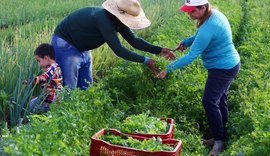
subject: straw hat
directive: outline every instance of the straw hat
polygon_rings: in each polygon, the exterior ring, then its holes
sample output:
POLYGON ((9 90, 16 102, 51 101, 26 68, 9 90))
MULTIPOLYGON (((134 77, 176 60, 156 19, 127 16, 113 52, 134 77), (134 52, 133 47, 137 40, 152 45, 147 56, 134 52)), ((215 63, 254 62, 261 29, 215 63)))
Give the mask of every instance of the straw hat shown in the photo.
POLYGON ((142 9, 138 0, 106 0, 102 5, 105 9, 118 18, 121 22, 127 26, 132 29, 141 29, 150 26, 151 22, 147 19, 143 10, 142 9))

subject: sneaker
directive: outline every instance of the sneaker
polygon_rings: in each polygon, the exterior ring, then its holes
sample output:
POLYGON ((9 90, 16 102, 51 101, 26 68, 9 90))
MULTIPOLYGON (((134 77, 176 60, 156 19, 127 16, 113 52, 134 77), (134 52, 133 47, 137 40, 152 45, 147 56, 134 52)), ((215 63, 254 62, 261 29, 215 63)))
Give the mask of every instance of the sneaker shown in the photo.
POLYGON ((219 156, 220 153, 224 151, 225 148, 224 143, 222 140, 218 140, 214 142, 214 145, 212 149, 209 154, 209 156, 219 156))

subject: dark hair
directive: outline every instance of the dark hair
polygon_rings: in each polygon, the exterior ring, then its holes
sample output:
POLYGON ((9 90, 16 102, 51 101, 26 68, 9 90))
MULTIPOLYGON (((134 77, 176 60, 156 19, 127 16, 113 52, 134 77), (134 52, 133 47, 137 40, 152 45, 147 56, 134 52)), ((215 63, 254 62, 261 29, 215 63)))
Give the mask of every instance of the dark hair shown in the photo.
POLYGON ((52 59, 55 60, 55 52, 53 46, 47 43, 43 43, 39 45, 35 50, 35 55, 40 56, 38 57, 45 58, 43 57, 48 56, 52 59))
POLYGON ((198 20, 197 19, 197 23, 196 26, 199 27, 203 24, 206 19, 211 15, 211 7, 210 3, 207 3, 207 4, 200 6, 196 6, 196 8, 201 9, 204 5, 206 8, 206 10, 202 18, 198 20))

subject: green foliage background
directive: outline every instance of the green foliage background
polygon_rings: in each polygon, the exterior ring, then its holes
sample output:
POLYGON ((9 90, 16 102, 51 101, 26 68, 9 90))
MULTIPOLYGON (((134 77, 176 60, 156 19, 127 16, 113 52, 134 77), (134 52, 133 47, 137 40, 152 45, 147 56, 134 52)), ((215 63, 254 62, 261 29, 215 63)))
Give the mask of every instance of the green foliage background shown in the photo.
MULTIPOLYGON (((26 1, 21 5, 17 1, 1 0, 0 5, 1 9, 0 14, 1 20, 0 25, 1 47, 0 56, 0 83, 1 127, 0 153, 14 155, 89 155, 90 137, 102 128, 113 128, 117 122, 129 115, 142 113, 148 111, 152 116, 161 117, 170 117, 176 120, 175 138, 183 141, 182 155, 207 155, 210 148, 201 144, 201 136, 210 136, 208 126, 201 103, 201 98, 206 77, 206 71, 203 67, 200 59, 196 59, 193 63, 183 69, 176 71, 167 78, 162 80, 154 79, 145 66, 116 58, 113 53, 106 45, 94 50, 95 84, 85 91, 78 90, 68 91, 64 90, 61 99, 57 101, 58 105, 53 105, 50 113, 45 115, 33 115, 28 117, 30 121, 28 124, 21 124, 21 119, 27 117, 20 115, 27 105, 32 94, 37 94, 34 90, 21 85, 20 81, 40 71, 34 61, 32 53, 35 47, 42 42, 48 42, 55 26, 68 12, 85 5, 99 5, 102 1, 76 1, 71 0, 65 1, 49 2, 44 0, 26 1), (5 119, 14 115, 15 113, 13 128, 9 127, 5 119)), ((263 1, 230 0, 226 1, 210 0, 212 4, 218 7, 228 18, 232 26, 234 42, 241 57, 241 71, 231 86, 229 93, 229 100, 230 118, 228 126, 229 130, 229 138, 226 143, 228 148, 222 155, 248 156, 258 155, 267 156, 270 152, 270 99, 270 92, 269 88, 270 76, 269 51, 270 33, 269 0, 263 1)), ((152 22, 152 27, 135 32, 136 34, 143 37, 150 42, 162 46, 174 48, 180 40, 194 33, 195 29, 194 22, 188 19, 187 15, 178 11, 178 7, 184 2, 176 0, 167 1, 161 0, 141 0, 146 13, 152 22)), ((165 62, 159 56, 153 56, 147 53, 139 52, 156 59, 163 69, 165 62)), ((177 53, 178 58, 184 54, 177 53)))

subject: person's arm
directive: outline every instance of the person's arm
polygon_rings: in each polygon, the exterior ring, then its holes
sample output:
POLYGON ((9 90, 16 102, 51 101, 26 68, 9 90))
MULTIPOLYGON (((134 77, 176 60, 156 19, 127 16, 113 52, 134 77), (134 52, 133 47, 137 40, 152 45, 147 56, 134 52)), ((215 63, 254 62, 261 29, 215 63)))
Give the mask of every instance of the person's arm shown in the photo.
POLYGON ((51 67, 47 68, 45 72, 35 78, 34 83, 36 84, 40 84, 48 82, 51 80, 55 69, 53 66, 49 66, 51 67))
POLYGON ((186 47, 190 47, 194 41, 196 36, 197 35, 192 35, 194 36, 191 36, 181 41, 186 47))
POLYGON ((104 39, 104 40, 116 55, 122 58, 130 61, 143 63, 145 61, 145 57, 134 52, 126 48, 121 44, 120 40, 117 35, 117 31, 116 29, 117 25, 116 24, 113 20, 108 17, 104 16, 106 17, 101 17, 97 18, 95 22, 96 22, 97 28, 99 28, 99 30, 104 39))
POLYGON ((119 32, 122 36, 129 44, 135 48, 140 50, 149 52, 154 54, 158 54, 165 58, 169 60, 173 60, 177 57, 176 56, 171 49, 154 45, 141 38, 136 36, 132 31, 132 30, 127 27, 128 26, 122 25, 119 32))
POLYGON ((140 50, 149 52, 155 54, 160 54, 162 49, 162 47, 154 45, 139 37, 135 35, 133 31, 126 26, 124 25, 120 28, 119 32, 124 39, 133 47, 140 50))
POLYGON ((211 42, 212 38, 212 33, 206 30, 201 30, 197 32, 196 36, 192 37, 187 40, 186 41, 187 44, 191 42, 193 40, 192 44, 188 53, 179 58, 172 62, 167 66, 167 73, 169 73, 176 69, 184 67, 184 66, 189 64, 196 58, 206 49, 208 45, 211 42), (194 41, 193 39, 194 37, 194 41))
POLYGON ((130 61, 144 63, 151 71, 155 76, 159 70, 155 67, 155 62, 153 59, 143 56, 131 51, 128 49, 122 46, 122 45, 117 35, 116 27, 112 21, 107 21, 106 24, 98 24, 99 28, 100 31, 105 41, 113 51, 116 55, 122 58, 130 61))
POLYGON ((189 47, 193 42, 195 38, 195 36, 190 36, 192 37, 189 37, 179 42, 177 46, 173 51, 180 50, 181 52, 187 49, 187 47, 189 47))

